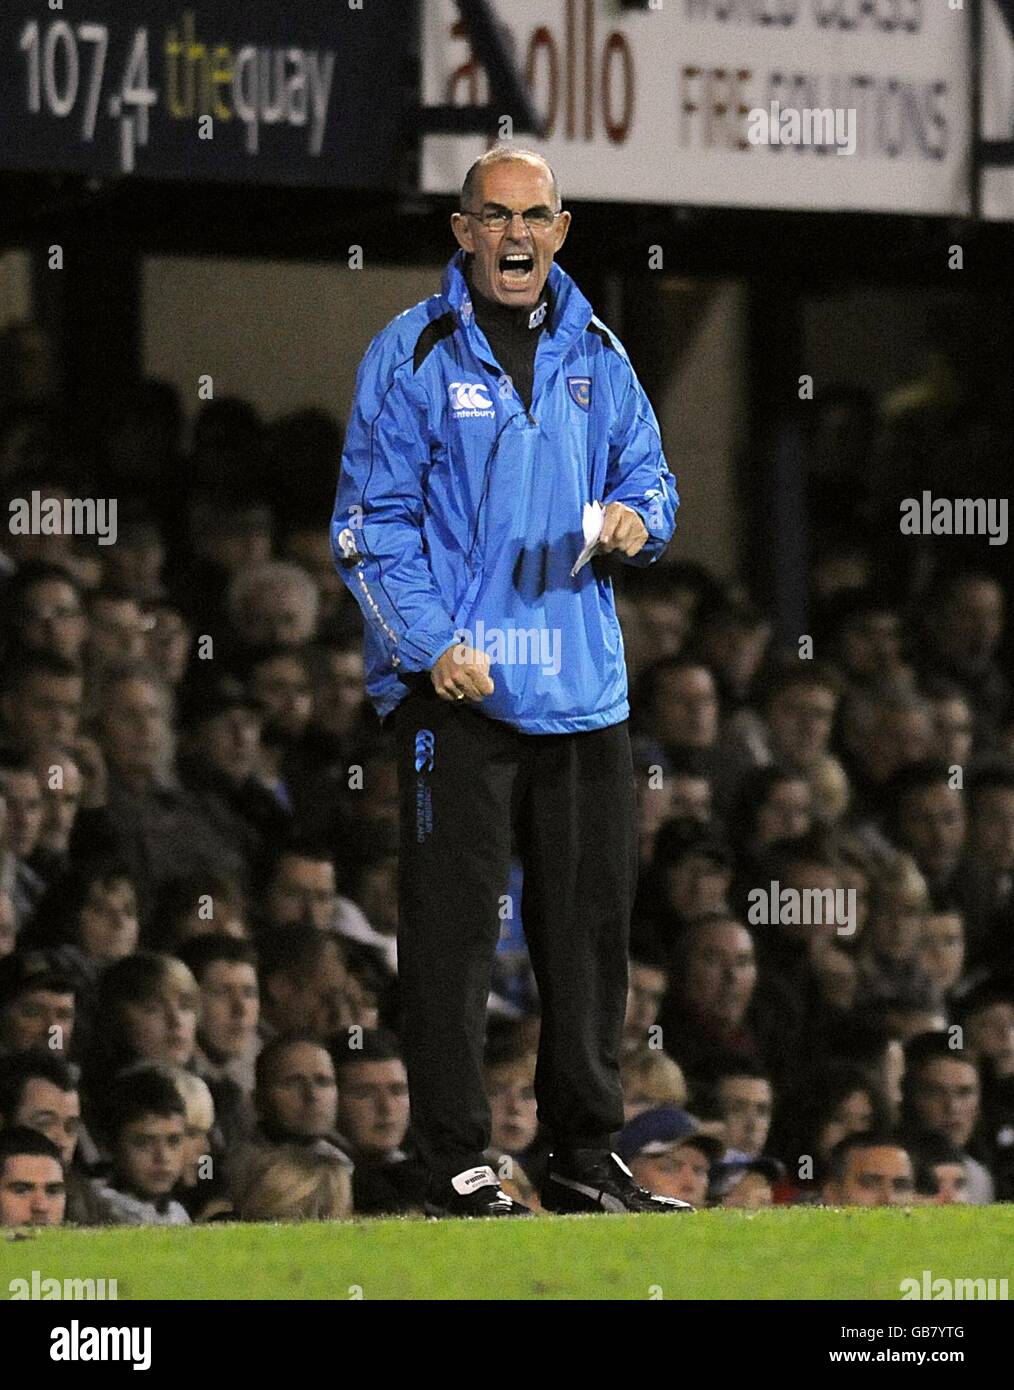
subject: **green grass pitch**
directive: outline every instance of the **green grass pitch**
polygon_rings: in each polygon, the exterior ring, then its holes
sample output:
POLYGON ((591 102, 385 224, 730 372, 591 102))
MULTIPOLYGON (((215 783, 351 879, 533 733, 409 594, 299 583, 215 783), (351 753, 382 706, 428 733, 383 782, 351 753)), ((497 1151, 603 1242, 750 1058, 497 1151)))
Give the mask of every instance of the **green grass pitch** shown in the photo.
POLYGON ((951 1278, 1014 1278, 1014 1205, 1009 1206, 858 1210, 779 1208, 759 1212, 707 1211, 685 1216, 603 1216, 471 1221, 382 1220, 284 1226, 224 1224, 189 1228, 60 1230, 0 1234, 0 1298, 10 1298, 10 1281, 40 1271, 40 1278, 117 1279, 119 1299, 644 1299, 899 1299, 902 1279, 922 1279, 923 1270, 951 1278))

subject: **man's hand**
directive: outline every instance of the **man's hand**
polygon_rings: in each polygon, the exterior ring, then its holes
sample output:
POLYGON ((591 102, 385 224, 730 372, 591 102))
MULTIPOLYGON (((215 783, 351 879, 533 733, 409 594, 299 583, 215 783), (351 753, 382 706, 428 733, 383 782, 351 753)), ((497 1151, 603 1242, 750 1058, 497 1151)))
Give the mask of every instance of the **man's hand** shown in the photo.
POLYGON ((447 649, 431 669, 431 679, 436 692, 441 698, 452 701, 462 698, 478 702, 494 691, 494 683, 488 673, 491 664, 489 655, 460 643, 447 649))
POLYGON ((641 550, 649 538, 649 533, 641 518, 634 510, 622 503, 612 502, 605 507, 603 523, 598 542, 600 552, 607 553, 617 550, 628 556, 634 556, 641 550))

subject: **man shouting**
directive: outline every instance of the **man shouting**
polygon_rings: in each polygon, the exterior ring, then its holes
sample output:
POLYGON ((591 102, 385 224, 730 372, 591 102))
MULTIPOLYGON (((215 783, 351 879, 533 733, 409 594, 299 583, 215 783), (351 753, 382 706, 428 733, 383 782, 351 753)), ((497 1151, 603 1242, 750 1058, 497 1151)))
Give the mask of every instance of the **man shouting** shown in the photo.
POLYGON ((611 1146, 624 1117, 618 1065, 626 998, 629 919, 637 869, 625 656, 610 581, 596 562, 576 563, 601 521, 596 550, 642 566, 658 558, 674 531, 678 499, 653 412, 621 344, 597 318, 575 283, 554 261, 571 225, 550 167, 537 153, 498 146, 471 166, 451 226, 460 248, 445 271, 440 292, 397 317, 373 340, 360 367, 331 527, 339 572, 364 612, 368 693, 382 719, 392 714, 398 749, 400 789, 400 904, 398 962, 413 1131, 430 1174, 428 1210, 432 1215, 499 1216, 528 1214, 504 1193, 483 1155, 490 1141, 490 1116, 481 1073, 487 1003, 513 844, 523 865, 522 918, 542 1006, 536 1089, 539 1119, 553 1143, 540 1201, 553 1212, 686 1210, 685 1204, 641 1190, 611 1146))

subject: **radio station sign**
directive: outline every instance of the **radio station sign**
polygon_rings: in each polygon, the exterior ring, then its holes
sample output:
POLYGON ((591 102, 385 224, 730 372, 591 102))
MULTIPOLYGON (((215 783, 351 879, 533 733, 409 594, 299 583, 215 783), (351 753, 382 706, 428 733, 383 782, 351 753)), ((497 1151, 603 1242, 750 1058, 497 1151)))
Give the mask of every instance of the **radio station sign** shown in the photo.
MULTIPOLYGON (((497 6, 506 36, 549 132, 539 146, 557 169, 565 196, 634 202, 954 214, 968 212, 970 126, 967 10, 956 0, 656 0, 644 10, 624 10, 613 0, 514 0, 497 6)), ((487 99, 488 87, 451 0, 427 0, 424 19, 424 103, 462 105, 487 99)), ((426 191, 457 192, 469 163, 491 143, 482 136, 439 136, 425 140, 422 179, 426 191)))
POLYGON ((4 0, 0 13, 0 168, 76 171, 91 174, 373 187, 392 184, 399 134, 400 63, 411 22, 399 0, 367 0, 361 8, 315 0, 241 0, 199 0, 189 5, 173 0, 76 0, 55 4, 43 0, 4 0))

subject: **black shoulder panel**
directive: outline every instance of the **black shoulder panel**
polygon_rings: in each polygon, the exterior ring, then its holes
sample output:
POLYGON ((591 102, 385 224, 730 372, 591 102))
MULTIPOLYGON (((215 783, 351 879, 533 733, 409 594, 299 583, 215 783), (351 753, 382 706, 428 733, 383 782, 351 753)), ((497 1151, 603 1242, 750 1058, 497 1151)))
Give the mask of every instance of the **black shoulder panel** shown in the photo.
POLYGON ((441 340, 453 333, 456 323, 453 313, 447 312, 429 322, 420 335, 415 345, 413 357, 413 373, 417 372, 428 355, 441 340))
POLYGON ((586 326, 586 331, 594 334, 601 339, 610 350, 616 350, 611 338, 607 332, 599 325, 592 321, 586 326))

